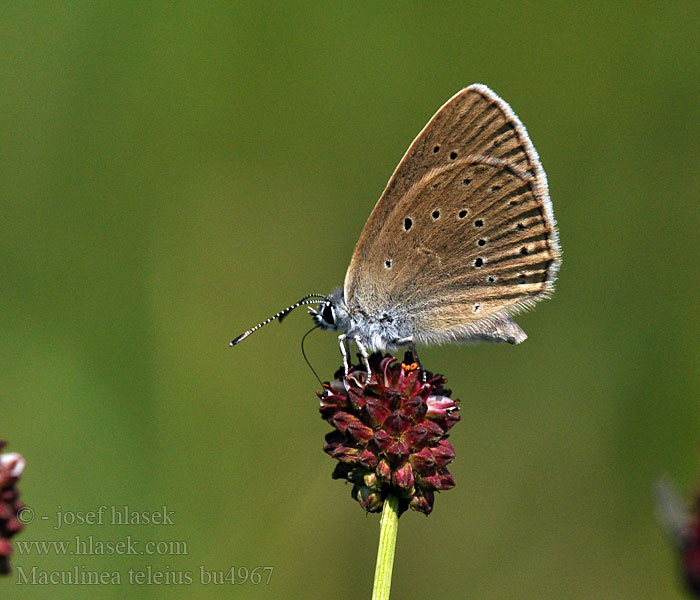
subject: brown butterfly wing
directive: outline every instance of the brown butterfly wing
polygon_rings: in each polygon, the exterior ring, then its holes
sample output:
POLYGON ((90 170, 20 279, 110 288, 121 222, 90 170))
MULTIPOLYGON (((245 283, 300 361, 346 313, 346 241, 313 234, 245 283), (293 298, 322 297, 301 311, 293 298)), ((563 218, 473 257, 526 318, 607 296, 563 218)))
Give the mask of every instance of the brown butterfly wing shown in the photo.
POLYGON ((490 317, 516 311, 550 292, 558 268, 560 252, 544 173, 527 133, 508 105, 488 88, 477 84, 460 91, 436 113, 407 151, 370 216, 356 246, 345 280, 344 293, 349 309, 360 308, 373 314, 400 307, 418 331, 454 332, 453 337, 464 337, 470 324, 490 317))

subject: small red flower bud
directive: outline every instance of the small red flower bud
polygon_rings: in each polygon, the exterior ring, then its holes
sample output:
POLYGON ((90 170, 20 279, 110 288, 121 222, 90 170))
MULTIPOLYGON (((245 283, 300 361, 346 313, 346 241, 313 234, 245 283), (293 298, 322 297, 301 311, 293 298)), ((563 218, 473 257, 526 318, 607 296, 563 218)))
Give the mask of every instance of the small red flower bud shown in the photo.
POLYGON ((391 414, 391 411, 378 400, 374 398, 368 398, 364 408, 366 418, 365 420, 373 427, 381 426, 391 414))
POLYGON ((400 409, 393 412, 384 422, 384 429, 392 436, 397 436, 403 433, 409 429, 411 425, 411 417, 400 409))
POLYGON ((394 439, 389 433, 382 429, 378 429, 374 435, 374 441, 379 450, 383 451, 393 444, 394 439))
POLYGON ((437 491, 450 489, 454 487, 455 483, 454 479, 447 469, 439 469, 432 474, 421 478, 421 488, 428 490, 433 490, 437 491))
POLYGON ((427 414, 427 406, 426 402, 421 395, 418 395, 408 399, 402 403, 402 407, 403 411, 411 420, 413 422, 421 420, 427 414))
POLYGON ((392 469, 386 459, 381 459, 378 464, 376 469, 376 473, 380 482, 385 483, 390 482, 391 480, 392 469))
POLYGON ((362 507, 368 512, 380 512, 383 506, 383 499, 381 493, 367 486, 357 486, 357 489, 355 493, 355 497, 362 507))
POLYGON ((368 471, 368 472, 364 474, 363 481, 366 487, 373 489, 377 489, 379 481, 376 473, 372 471, 368 471))
POLYGON ((451 411, 456 409, 456 402, 451 399, 450 397, 436 395, 428 397, 426 402, 427 406, 427 414, 429 418, 436 418, 443 417, 449 414, 451 411))
POLYGON ((412 466, 407 462, 393 472, 392 479, 392 484, 404 492, 401 496, 412 496, 414 492, 414 479, 412 466))
POLYGON ((428 435, 429 431, 424 422, 415 425, 405 432, 401 437, 401 438, 410 448, 415 449, 423 448, 428 442, 428 435))
POLYGON ((409 504, 410 508, 417 511, 422 512, 427 515, 432 511, 434 500, 434 494, 431 492, 424 492, 420 493, 416 493, 412 498, 409 504))
POLYGON ((435 461, 432 450, 428 447, 424 447, 418 452, 412 454, 409 459, 410 462, 413 467, 420 472, 425 472, 435 468, 435 461))
POLYGON ((374 437, 374 432, 372 428, 363 424, 359 420, 355 420, 348 424, 347 430, 350 435, 357 441, 365 444, 374 437))
POLYGON ((385 450, 384 454, 389 461, 393 465, 399 465, 403 463, 407 459, 409 454, 408 447, 403 443, 401 441, 397 441, 385 450))
POLYGON ((349 423, 358 419, 350 414, 346 412, 340 411, 336 411, 328 420, 342 433, 346 433, 347 428, 349 423))
POLYGON ((377 467, 378 459, 377 455, 373 452, 366 448, 359 454, 358 461, 361 465, 370 469, 374 469, 377 467))
POLYGON ((432 454, 438 467, 443 467, 453 461, 455 457, 455 450, 449 441, 442 439, 436 446, 431 449, 432 454))
POLYGON ((340 461, 350 464, 354 464, 357 462, 360 452, 357 448, 351 448, 344 446, 339 446, 334 448, 332 452, 329 452, 330 455, 340 461))

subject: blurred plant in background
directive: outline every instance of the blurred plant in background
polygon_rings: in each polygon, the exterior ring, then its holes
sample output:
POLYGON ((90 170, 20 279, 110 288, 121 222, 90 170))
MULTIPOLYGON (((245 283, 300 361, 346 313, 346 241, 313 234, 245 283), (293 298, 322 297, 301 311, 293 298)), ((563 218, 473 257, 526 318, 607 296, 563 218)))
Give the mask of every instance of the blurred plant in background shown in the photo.
POLYGON ((693 503, 689 507, 683 499, 673 481, 667 477, 663 477, 656 484, 656 497, 657 517, 668 534, 679 554, 682 576, 688 589, 694 597, 700 598, 700 492, 696 492, 693 503))
MULTIPOLYGON (((24 527, 18 518, 19 511, 25 507, 19 499, 19 491, 15 485, 22 474, 25 464, 24 458, 19 453, 5 453, 0 455, 0 574, 7 574, 11 572, 9 561, 12 550, 12 546, 9 539, 21 531, 24 527)), ((6 445, 5 441, 0 441, 0 451, 6 445)))

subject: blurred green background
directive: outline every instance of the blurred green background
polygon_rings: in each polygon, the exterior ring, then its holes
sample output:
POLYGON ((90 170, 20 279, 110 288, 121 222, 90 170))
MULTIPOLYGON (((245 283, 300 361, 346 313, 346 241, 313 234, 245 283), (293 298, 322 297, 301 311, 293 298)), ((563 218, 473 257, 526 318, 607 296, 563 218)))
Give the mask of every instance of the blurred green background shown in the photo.
MULTIPOLYGON (((422 350, 423 363, 446 374, 464 412, 454 432, 456 489, 439 496, 430 518, 411 512, 401 518, 393 589, 395 598, 683 598, 673 552, 653 516, 652 481, 666 471, 688 492, 698 481, 700 322, 698 119, 700 13, 696 3, 506 3, 378 4, 5 2, 0 29, 1 372, 0 437, 28 459, 21 494, 37 517, 15 541, 98 541, 185 541, 188 553, 135 556, 14 554, 13 563, 25 571, 117 570, 121 586, 19 585, 16 575, 0 581, 0 595, 7 598, 369 598, 379 529, 377 515, 365 516, 342 483, 330 479, 333 461, 320 450, 328 427, 318 416, 315 381, 299 353, 300 337, 312 324, 302 311, 260 332, 233 351, 229 339, 308 292, 329 291, 340 283, 365 220, 404 151, 435 110, 458 89, 478 80, 505 98, 527 126, 547 172, 564 253, 557 293, 518 321, 530 336, 521 346, 440 347, 422 350), (95 510, 101 505, 173 512, 173 525, 133 527, 58 523, 58 514, 95 510), (228 572, 231 567, 274 566, 269 585, 201 585, 200 570, 228 572), (191 574, 192 585, 129 584, 128 570, 191 574)), ((310 359, 325 379, 340 364, 334 335, 315 333, 306 343, 310 359)))

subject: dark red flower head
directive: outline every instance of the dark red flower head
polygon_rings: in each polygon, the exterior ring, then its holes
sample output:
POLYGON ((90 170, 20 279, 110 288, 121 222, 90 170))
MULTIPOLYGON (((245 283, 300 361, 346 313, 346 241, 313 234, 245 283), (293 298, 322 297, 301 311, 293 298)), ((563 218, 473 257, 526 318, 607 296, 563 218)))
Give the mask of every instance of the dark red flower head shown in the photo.
POLYGON ((339 461, 333 473, 333 478, 347 480, 353 483, 352 496, 368 512, 380 512, 387 494, 395 494, 399 499, 400 514, 409 508, 428 514, 432 511, 435 492, 452 488, 456 483, 446 466, 455 458, 455 450, 447 439, 449 429, 459 420, 458 403, 450 398, 451 392, 443 387, 446 379, 422 369, 407 351, 402 364, 390 355, 373 354, 370 358, 371 378, 366 384, 364 367, 352 366, 346 377, 343 368, 337 371, 333 382, 324 384, 324 390, 318 394, 321 400, 320 412, 323 418, 336 429, 326 436, 324 451, 339 461))
POLYGON ((19 491, 15 485, 23 471, 25 462, 23 457, 16 453, 10 453, 2 454, 1 452, 6 442, 0 441, 0 575, 10 573, 9 559, 12 549, 9 539, 24 528, 16 516, 24 506, 19 499, 19 491))

